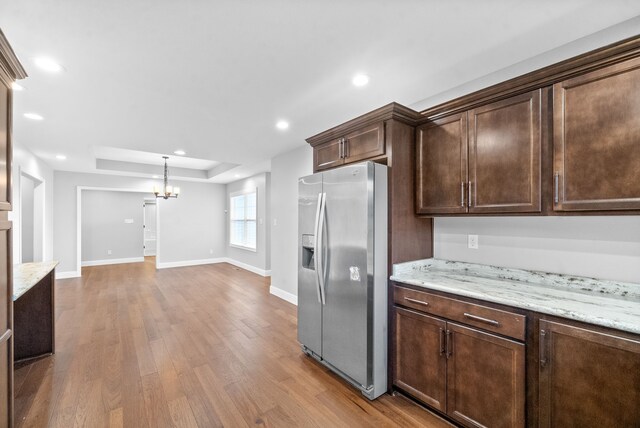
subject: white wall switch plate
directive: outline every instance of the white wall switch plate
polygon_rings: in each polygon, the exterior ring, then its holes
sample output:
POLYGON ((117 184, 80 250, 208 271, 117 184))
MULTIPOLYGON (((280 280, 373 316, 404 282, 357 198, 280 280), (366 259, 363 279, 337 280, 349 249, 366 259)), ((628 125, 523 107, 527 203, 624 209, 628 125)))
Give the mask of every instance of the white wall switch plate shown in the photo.
POLYGON ((124 219, 124 223, 128 224, 132 224, 134 223, 134 219, 124 219))
POLYGON ((468 235, 468 248, 471 249, 478 249, 478 235, 468 235))
POLYGON ((111 255, 112 254, 112 250, 108 249, 110 250, 107 250, 107 255, 111 255))

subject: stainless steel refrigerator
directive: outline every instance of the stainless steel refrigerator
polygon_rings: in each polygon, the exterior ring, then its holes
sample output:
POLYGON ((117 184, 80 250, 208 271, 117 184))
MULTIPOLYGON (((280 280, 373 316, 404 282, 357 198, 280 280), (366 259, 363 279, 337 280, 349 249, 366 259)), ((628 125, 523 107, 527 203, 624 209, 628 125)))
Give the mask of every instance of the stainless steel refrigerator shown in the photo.
POLYGON ((359 389, 371 400, 387 391, 387 167, 373 162, 363 162, 299 178, 299 203, 298 318, 298 338, 304 352, 322 363, 359 389))

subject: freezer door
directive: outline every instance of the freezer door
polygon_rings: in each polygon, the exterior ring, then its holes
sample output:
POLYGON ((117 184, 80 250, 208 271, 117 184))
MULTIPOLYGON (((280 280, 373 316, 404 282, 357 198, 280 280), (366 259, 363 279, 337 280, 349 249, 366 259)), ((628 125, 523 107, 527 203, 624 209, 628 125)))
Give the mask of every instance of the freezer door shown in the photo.
POLYGON ((326 249, 326 255, 323 259, 325 278, 325 295, 326 303, 323 308, 323 345, 322 356, 324 360, 360 385, 367 386, 370 381, 368 377, 368 324, 370 288, 373 284, 373 275, 368 269, 368 257, 373 249, 373 164, 361 163, 323 172, 323 191, 326 195, 323 245, 326 249))
POLYGON ((298 206, 299 217, 298 222, 298 341, 308 349, 318 356, 322 356, 322 306, 319 300, 318 276, 316 270, 316 256, 315 252, 316 228, 319 221, 319 197, 322 193, 322 173, 304 177, 299 179, 298 206))

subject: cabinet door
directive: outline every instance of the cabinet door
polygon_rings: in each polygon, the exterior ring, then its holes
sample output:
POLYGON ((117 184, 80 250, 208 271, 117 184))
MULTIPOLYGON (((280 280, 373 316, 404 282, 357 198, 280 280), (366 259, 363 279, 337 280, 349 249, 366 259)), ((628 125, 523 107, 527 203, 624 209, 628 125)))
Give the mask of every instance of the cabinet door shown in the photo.
POLYGON ((12 387, 13 367, 11 355, 13 338, 8 335, 0 338, 0 367, 3 367, 0 371, 0 416, 3 422, 8 424, 2 426, 14 426, 11 424, 12 402, 13 389, 12 387))
POLYGON ((11 140, 12 94, 7 82, 6 87, 2 76, 0 76, 0 211, 11 211, 11 140))
POLYGON ((422 125, 417 130, 416 210, 418 214, 458 213, 466 212, 465 199, 465 184, 467 180, 467 113, 462 113, 451 116, 422 125))
POLYGON ((343 164, 344 162, 341 151, 341 139, 337 139, 330 142, 314 147, 313 153, 314 171, 317 171, 332 168, 343 164))
POLYGON ((554 85, 554 180, 554 209, 561 211, 584 210, 611 210, 640 209, 640 119, 640 57, 561 82, 554 85))
POLYGON ((376 157, 385 154, 384 123, 378 123, 353 132, 345 136, 344 154, 346 163, 351 163, 376 157))
POLYGON ((479 213, 486 212, 502 213, 507 212, 539 212, 541 208, 541 138, 540 89, 532 92, 483 106, 469 111, 469 183, 470 191, 469 212, 479 213))
POLYGON ((446 359, 444 353, 444 335, 446 327, 445 321, 396 307, 395 312, 395 345, 394 384, 430 406, 444 412, 446 408, 446 359))
POLYGON ((447 414, 463 425, 471 427, 523 427, 525 420, 525 348, 523 344, 452 323, 447 323, 447 340, 447 414))
POLYGON ((7 217, 7 212, 0 212, 0 421, 0 425, 9 421, 9 426, 11 426, 13 407, 13 331, 12 295, 11 278, 12 274, 11 269, 12 265, 11 260, 11 230, 12 222, 5 220, 7 217))
POLYGON ((596 427, 600 428, 613 427, 634 427, 640 424, 640 341, 624 338, 549 321, 540 320, 540 427, 596 427))

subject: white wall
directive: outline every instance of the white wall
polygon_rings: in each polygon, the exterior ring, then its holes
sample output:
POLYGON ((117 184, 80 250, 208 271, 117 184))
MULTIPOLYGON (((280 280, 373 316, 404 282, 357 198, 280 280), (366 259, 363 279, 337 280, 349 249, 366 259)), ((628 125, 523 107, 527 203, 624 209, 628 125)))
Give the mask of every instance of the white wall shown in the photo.
POLYGON ((20 211, 20 191, 19 186, 21 173, 27 174, 43 182, 41 189, 44 193, 44 209, 37 203, 36 207, 35 220, 42 220, 44 227, 44 239, 43 252, 39 249, 34 249, 34 257, 39 258, 41 252, 41 260, 48 261, 53 260, 53 216, 54 172, 49 166, 22 145, 14 141, 13 148, 12 175, 13 211, 9 218, 14 222, 13 233, 13 263, 20 263, 21 230, 20 211))
POLYGON ((636 35, 640 34, 640 15, 618 24, 553 49, 487 75, 481 76, 474 80, 462 84, 453 88, 449 88, 442 92, 428 97, 408 106, 418 111, 456 98, 507 80, 564 60, 636 35))
POLYGON ((245 179, 230 183, 226 185, 226 208, 225 225, 226 253, 231 262, 236 262, 239 266, 244 267, 257 273, 267 276, 271 274, 271 262, 270 245, 271 233, 269 225, 270 221, 270 197, 271 177, 271 173, 261 173, 245 179), (257 189, 257 236, 256 251, 249 250, 235 247, 229 245, 229 202, 231 194, 240 191, 249 191, 257 189))
POLYGON ((181 182, 178 186, 182 189, 178 199, 158 199, 159 222, 157 226, 157 234, 158 238, 157 255, 159 261, 163 267, 170 267, 181 261, 204 261, 223 258, 226 254, 225 227, 225 186, 220 184, 181 182))
MULTIPOLYGON (((175 181, 181 188, 181 195, 178 199, 159 200, 160 222, 158 226, 160 237, 158 252, 158 264, 165 267, 225 257, 224 225, 225 185, 175 181)), ((55 176, 53 217, 55 221, 55 258, 61 262, 57 270, 65 276, 75 274, 80 269, 77 265, 77 186, 125 189, 132 189, 142 192, 150 192, 154 184, 159 184, 159 180, 109 175, 91 174, 56 171, 55 176)))
POLYGON ((608 217, 588 216, 564 217, 502 217, 480 218, 435 218, 434 253, 436 258, 568 274, 629 282, 640 283, 640 216, 618 216, 608 217), (477 250, 467 248, 467 234, 478 234, 479 246, 477 250))
POLYGON ((272 159, 271 184, 271 267, 272 271, 271 286, 271 292, 285 299, 295 303, 297 299, 298 245, 298 178, 304 176, 312 174, 312 148, 306 144, 300 148, 278 155, 272 159))
POLYGON ((143 261, 143 200, 149 194, 126 192, 84 190, 82 194, 81 225, 82 236, 81 257, 82 262, 88 262, 92 264, 118 259, 135 259, 139 261, 143 261), (133 223, 125 223, 125 219, 133 220, 133 223))

